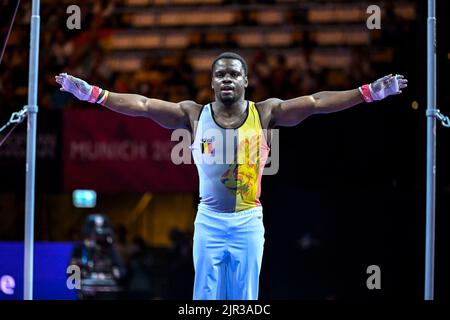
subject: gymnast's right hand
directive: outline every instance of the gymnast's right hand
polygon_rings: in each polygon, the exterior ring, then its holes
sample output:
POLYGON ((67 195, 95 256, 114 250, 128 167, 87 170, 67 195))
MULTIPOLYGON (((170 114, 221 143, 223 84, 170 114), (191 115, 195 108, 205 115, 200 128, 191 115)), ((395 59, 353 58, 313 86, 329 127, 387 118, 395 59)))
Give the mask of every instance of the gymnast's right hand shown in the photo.
POLYGON ((90 101, 92 97, 93 86, 89 84, 85 81, 81 79, 77 78, 66 73, 61 73, 55 77, 56 82, 61 85, 60 91, 64 91, 72 93, 76 97, 80 100, 85 101, 90 101))

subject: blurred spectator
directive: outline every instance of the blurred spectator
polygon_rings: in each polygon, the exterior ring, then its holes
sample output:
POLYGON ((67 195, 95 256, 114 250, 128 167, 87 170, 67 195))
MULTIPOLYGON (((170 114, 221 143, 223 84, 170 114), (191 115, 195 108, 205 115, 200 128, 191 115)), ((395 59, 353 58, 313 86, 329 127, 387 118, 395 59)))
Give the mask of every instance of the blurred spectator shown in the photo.
POLYGON ((179 89, 184 92, 183 93, 176 101, 191 99, 196 95, 194 83, 195 75, 193 68, 190 63, 187 56, 186 51, 182 51, 175 57, 173 65, 175 67, 170 69, 169 74, 166 81, 179 89))
POLYGON ((260 101, 265 99, 269 97, 268 91, 270 87, 271 76, 271 70, 268 58, 264 51, 259 51, 254 57, 252 61, 249 66, 249 74, 251 74, 251 77, 249 77, 249 90, 246 94, 250 97, 255 101, 260 101))
POLYGON ((287 90, 288 92, 291 70, 288 68, 285 56, 279 53, 276 57, 276 61, 271 72, 271 80, 272 84, 271 89, 271 97, 278 97, 282 99, 286 98, 287 90))
POLYGON ((129 274, 127 280, 127 290, 126 295, 128 299, 154 299, 156 296, 154 285, 154 276, 153 272, 154 259, 144 240, 140 237, 137 237, 132 241, 136 249, 130 259, 128 266, 129 274))
POLYGON ((62 30, 58 29, 52 39, 49 52, 52 62, 52 68, 56 70, 63 70, 68 63, 68 57, 73 54, 74 48, 72 42, 68 42, 62 30))
POLYGON ((123 260, 124 265, 128 267, 131 257, 134 256, 139 250, 143 249, 141 245, 136 243, 130 243, 128 240, 128 231, 125 225, 121 224, 117 226, 115 232, 117 240, 115 244, 116 249, 123 260))
POLYGON ((192 260, 192 242, 191 244, 192 235, 188 233, 185 233, 177 229, 173 229, 170 233, 170 238, 171 242, 169 258, 170 257, 169 267, 170 269, 170 276, 171 288, 169 298, 174 299, 192 299, 192 291, 194 276, 194 270, 192 260))
POLYGON ((287 96, 290 98, 293 98, 300 95, 306 95, 311 94, 318 91, 320 87, 320 76, 317 68, 311 57, 311 52, 308 50, 304 50, 304 63, 302 66, 298 66, 293 69, 290 75, 289 83, 290 83, 287 96))
POLYGON ((81 289, 77 291, 80 299, 93 299, 97 300, 110 299, 117 299, 123 288, 123 280, 125 276, 125 269, 121 258, 115 248, 114 243, 114 234, 110 220, 105 215, 97 214, 91 214, 86 219, 82 231, 82 238, 73 250, 70 264, 79 266, 81 273, 81 289))
POLYGON ((375 78, 380 75, 374 74, 374 73, 370 63, 369 57, 369 53, 364 50, 358 50, 354 49, 352 52, 350 66, 359 66, 356 68, 347 68, 347 76, 349 80, 349 86, 358 86, 363 83, 367 82, 367 79, 375 78))

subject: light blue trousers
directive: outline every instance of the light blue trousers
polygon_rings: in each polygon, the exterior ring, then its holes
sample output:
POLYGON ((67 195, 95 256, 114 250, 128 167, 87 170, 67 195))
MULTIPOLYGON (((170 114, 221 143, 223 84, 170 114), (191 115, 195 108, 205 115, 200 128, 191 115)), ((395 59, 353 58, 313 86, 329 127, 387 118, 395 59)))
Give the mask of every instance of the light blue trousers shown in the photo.
POLYGON ((195 271, 195 278, 193 300, 258 300, 259 279, 264 245, 264 231, 262 207, 258 207, 234 213, 222 213, 212 212, 199 206, 194 226, 193 256, 195 271))

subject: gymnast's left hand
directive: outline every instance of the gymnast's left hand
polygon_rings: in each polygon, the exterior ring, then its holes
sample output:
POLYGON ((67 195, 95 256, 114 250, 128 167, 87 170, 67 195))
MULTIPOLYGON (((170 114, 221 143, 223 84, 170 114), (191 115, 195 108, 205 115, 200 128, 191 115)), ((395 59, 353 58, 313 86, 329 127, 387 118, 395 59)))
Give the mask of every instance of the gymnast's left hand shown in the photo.
POLYGON ((373 100, 381 100, 391 95, 396 95, 402 93, 402 89, 407 87, 408 80, 402 75, 394 75, 390 74, 379 79, 375 81, 369 85, 371 95, 373 100))

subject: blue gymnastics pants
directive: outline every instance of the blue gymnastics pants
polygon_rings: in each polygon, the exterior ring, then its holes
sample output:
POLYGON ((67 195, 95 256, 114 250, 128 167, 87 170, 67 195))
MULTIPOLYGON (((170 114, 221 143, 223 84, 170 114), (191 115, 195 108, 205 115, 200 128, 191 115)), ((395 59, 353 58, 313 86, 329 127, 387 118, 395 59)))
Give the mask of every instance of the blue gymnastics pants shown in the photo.
POLYGON ((257 207, 233 213, 223 213, 213 212, 200 206, 197 213, 194 225, 193 257, 194 261, 195 275, 193 300, 258 300, 259 279, 264 245, 264 231, 262 207, 257 207))

